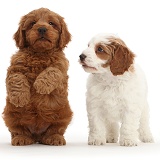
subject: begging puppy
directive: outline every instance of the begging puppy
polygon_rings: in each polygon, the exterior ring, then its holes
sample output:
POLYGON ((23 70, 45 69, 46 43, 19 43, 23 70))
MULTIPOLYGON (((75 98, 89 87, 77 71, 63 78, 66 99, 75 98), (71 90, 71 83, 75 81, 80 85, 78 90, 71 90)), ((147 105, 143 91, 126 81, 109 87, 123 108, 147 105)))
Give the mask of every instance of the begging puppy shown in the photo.
POLYGON ((88 145, 102 145, 106 143, 116 143, 119 137, 119 142, 121 146, 136 146, 138 143, 138 138, 143 142, 154 142, 149 128, 149 109, 147 101, 147 86, 144 74, 143 73, 139 66, 134 63, 134 59, 135 55, 133 53, 125 44, 121 39, 114 35, 110 34, 99 34, 91 39, 86 50, 84 50, 80 56, 80 63, 85 71, 91 73, 88 80, 87 87, 87 100, 86 98, 89 126, 90 132, 89 130, 88 145), (120 131, 119 130, 119 123, 121 124, 120 131))
POLYGON ((14 38, 19 49, 16 54, 12 56, 10 65, 7 72, 6 83, 7 95, 5 108, 3 114, 4 121, 11 134, 11 141, 12 145, 17 146, 27 145, 35 143, 40 143, 50 145, 54 145, 58 146, 67 144, 63 135, 72 118, 72 112, 69 105, 68 98, 68 77, 67 73, 68 69, 68 61, 65 57, 63 50, 72 38, 63 19, 61 16, 45 8, 39 8, 41 9, 34 10, 23 16, 19 24, 18 31, 14 34, 14 38))

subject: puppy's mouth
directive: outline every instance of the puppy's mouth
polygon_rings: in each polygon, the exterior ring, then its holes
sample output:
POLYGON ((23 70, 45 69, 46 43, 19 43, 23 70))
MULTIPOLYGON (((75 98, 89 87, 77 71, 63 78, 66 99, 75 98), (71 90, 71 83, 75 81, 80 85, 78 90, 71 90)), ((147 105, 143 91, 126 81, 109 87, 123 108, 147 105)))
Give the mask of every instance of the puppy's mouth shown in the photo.
POLYGON ((39 38, 35 41, 43 41, 41 42, 46 41, 51 42, 49 39, 43 36, 39 38))
POLYGON ((97 70, 95 67, 89 66, 85 63, 84 62, 80 62, 80 63, 84 69, 86 69, 97 70))

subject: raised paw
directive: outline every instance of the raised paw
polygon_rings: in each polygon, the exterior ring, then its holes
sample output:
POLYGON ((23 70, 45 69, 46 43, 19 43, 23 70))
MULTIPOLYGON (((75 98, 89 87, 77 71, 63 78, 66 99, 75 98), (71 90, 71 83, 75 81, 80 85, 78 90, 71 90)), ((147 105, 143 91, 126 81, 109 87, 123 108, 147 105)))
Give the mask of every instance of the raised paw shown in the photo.
POLYGON ((48 67, 48 68, 41 72, 36 79, 36 81, 34 83, 34 88, 36 89, 37 93, 42 94, 50 94, 57 86, 60 81, 61 83, 61 80, 63 76, 60 70, 56 68, 50 67, 48 67))
POLYGON ((34 88, 36 89, 37 93, 42 94, 49 94, 53 91, 55 87, 52 83, 48 82, 45 80, 41 79, 37 79, 34 84, 34 88))
POLYGON ((53 134, 55 135, 52 135, 46 138, 47 137, 43 137, 42 142, 40 143, 44 144, 49 145, 59 146, 66 145, 66 142, 63 136, 58 134, 53 134))
POLYGON ((28 104, 30 100, 30 92, 21 92, 23 93, 17 92, 13 92, 9 94, 9 97, 10 103, 14 104, 16 107, 22 107, 28 104))
POLYGON ((6 80, 6 84, 8 96, 10 103, 14 104, 17 107, 22 107, 29 103, 30 99, 30 86, 28 81, 24 75, 19 73, 14 73, 16 74, 12 74, 8 76, 6 80))

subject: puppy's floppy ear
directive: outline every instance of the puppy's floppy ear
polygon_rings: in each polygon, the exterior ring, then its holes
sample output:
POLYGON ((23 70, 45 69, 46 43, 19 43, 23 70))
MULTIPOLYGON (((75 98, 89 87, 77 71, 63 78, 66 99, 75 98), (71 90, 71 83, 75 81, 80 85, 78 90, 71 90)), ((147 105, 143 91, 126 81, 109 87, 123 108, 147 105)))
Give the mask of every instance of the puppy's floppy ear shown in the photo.
POLYGON ((25 30, 24 31, 23 26, 25 21, 25 17, 24 15, 21 19, 21 21, 20 21, 18 29, 14 35, 13 38, 15 40, 16 44, 17 47, 21 49, 25 47, 26 47, 26 43, 25 30))
POLYGON ((66 46, 69 42, 70 40, 71 42, 71 35, 68 30, 66 23, 64 21, 63 17, 60 17, 61 30, 59 42, 59 48, 63 49, 65 46, 66 48, 66 46))
POLYGON ((122 75, 125 71, 129 71, 128 70, 131 65, 132 63, 133 65, 134 58, 135 56, 127 47, 120 44, 116 44, 115 52, 112 60, 110 64, 110 69, 113 74, 113 75, 117 76, 118 75, 122 75))

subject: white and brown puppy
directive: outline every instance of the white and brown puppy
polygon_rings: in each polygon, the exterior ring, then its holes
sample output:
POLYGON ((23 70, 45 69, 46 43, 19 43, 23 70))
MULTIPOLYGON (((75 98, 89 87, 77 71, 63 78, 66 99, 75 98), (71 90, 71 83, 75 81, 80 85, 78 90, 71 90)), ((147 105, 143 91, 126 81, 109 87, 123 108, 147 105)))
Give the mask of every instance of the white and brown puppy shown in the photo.
POLYGON ((147 86, 145 77, 142 71, 138 65, 134 63, 134 59, 135 55, 133 53, 126 45, 121 39, 114 35, 110 34, 98 34, 89 41, 88 47, 80 56, 80 62, 82 66, 85 71, 91 73, 88 79, 87 88, 86 100, 88 116, 90 132, 89 130, 88 145, 102 145, 106 143, 115 143, 119 140, 120 146, 136 146, 138 143, 138 139, 144 142, 153 142, 152 134, 151 134, 149 126, 149 109, 147 99, 147 86))

